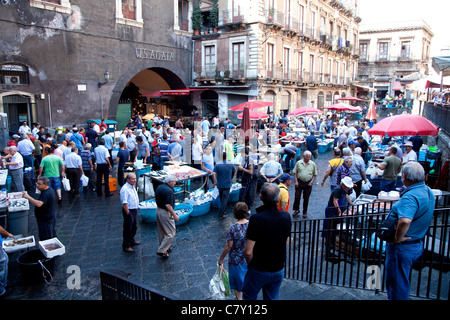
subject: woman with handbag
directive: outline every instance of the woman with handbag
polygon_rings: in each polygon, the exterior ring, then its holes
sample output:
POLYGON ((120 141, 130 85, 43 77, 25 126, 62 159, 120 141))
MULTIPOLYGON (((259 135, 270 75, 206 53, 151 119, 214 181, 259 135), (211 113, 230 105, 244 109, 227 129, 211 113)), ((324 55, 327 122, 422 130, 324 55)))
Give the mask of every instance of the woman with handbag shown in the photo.
POLYGON ((223 261, 226 256, 229 255, 229 261, 228 268, 230 289, 235 291, 236 300, 242 300, 242 290, 245 276, 247 272, 247 264, 244 256, 244 252, 246 241, 246 234, 248 226, 248 222, 247 218, 248 214, 248 206, 243 202, 237 202, 232 213, 237 220, 237 222, 230 227, 227 236, 227 241, 218 262, 219 266, 223 265, 223 261))

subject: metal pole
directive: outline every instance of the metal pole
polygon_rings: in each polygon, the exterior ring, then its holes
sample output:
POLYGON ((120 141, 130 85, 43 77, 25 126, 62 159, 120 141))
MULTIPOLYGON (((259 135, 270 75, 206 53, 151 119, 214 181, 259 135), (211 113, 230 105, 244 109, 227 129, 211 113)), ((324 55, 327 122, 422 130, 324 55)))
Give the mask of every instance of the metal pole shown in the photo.
POLYGON ((54 126, 52 124, 52 119, 51 104, 51 100, 50 93, 48 93, 48 101, 49 115, 50 127, 54 126))

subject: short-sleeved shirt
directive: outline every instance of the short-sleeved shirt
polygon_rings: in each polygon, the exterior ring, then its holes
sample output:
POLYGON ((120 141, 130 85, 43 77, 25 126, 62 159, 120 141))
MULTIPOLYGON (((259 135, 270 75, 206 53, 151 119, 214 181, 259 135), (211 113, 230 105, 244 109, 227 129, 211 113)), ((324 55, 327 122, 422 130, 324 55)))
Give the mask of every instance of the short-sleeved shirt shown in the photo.
POLYGON ((313 177, 313 176, 317 176, 317 168, 314 162, 310 160, 306 165, 303 160, 304 159, 300 159, 296 164, 293 170, 293 173, 296 174, 298 179, 304 182, 306 182, 310 181, 313 177))
POLYGON ((100 145, 94 149, 94 152, 97 164, 107 164, 107 160, 105 159, 109 158, 110 155, 108 150, 104 145, 100 145))
POLYGON ((55 155, 47 155, 47 156, 43 158, 40 164, 40 167, 43 167, 45 177, 59 177, 60 175, 60 167, 64 164, 61 158, 55 155))
POLYGON ((248 222, 242 224, 238 223, 231 225, 228 231, 226 241, 232 241, 233 243, 232 247, 229 253, 229 263, 235 265, 242 265, 247 264, 243 253, 245 248, 246 242, 246 235, 248 226, 248 222))
POLYGON ((339 185, 335 187, 331 193, 328 203, 328 207, 333 208, 334 206, 333 200, 334 198, 341 199, 345 197, 348 193, 350 190, 346 192, 342 187, 343 186, 339 185))
POLYGON ((130 156, 130 152, 126 149, 120 149, 117 154, 117 156, 119 159, 118 167, 121 168, 122 168, 126 165, 124 164, 129 161, 130 156))
POLYGON ((139 205, 139 198, 136 189, 131 185, 127 182, 123 186, 120 191, 120 197, 122 204, 127 204, 129 210, 130 209, 138 209, 139 205))
POLYGON ((159 186, 158 186, 155 192, 155 196, 157 207, 164 209, 166 209, 166 205, 169 204, 174 208, 175 206, 175 201, 174 192, 172 188, 166 183, 163 184, 159 186))
POLYGON ((281 203, 284 202, 287 204, 286 208, 289 209, 289 204, 290 206, 289 199, 289 192, 287 186, 282 183, 279 184, 280 192, 280 200, 277 205, 279 210, 281 209, 281 203))
POLYGON ((330 185, 332 186, 336 186, 337 184, 337 172, 340 165, 342 165, 344 160, 341 158, 335 158, 329 161, 329 162, 332 171, 330 175, 330 185))
POLYGON ((78 167, 82 165, 82 160, 80 156, 76 153, 72 152, 66 156, 64 161, 66 168, 80 168, 78 167))
POLYGON ((202 157, 202 162, 204 163, 204 167, 212 171, 214 170, 214 157, 212 154, 206 155, 205 153, 202 157))
MULTIPOLYGON (((137 144, 138 149, 141 157, 144 158, 146 156, 147 152, 148 149, 149 151, 149 144, 147 142, 143 141, 142 144, 140 143, 137 144)), ((149 154, 150 156, 150 153, 149 154)))
POLYGON ((251 215, 248 226, 246 238, 255 242, 252 259, 249 264, 253 268, 260 271, 271 272, 279 271, 283 269, 286 256, 286 243, 291 231, 291 218, 288 212, 280 211, 274 206, 261 206, 256 209, 257 214, 251 215))
POLYGON ((361 156, 360 156, 356 154, 353 157, 353 162, 351 167, 350 168, 350 175, 352 179, 353 182, 358 182, 362 180, 362 172, 365 172, 365 163, 361 156))
POLYGON ((405 237, 411 237, 413 240, 418 239, 422 239, 425 235, 431 222, 433 215, 435 203, 435 199, 431 189, 423 182, 412 185, 402 192, 400 199, 392 207, 389 215, 392 215, 398 219, 405 218, 412 220, 408 230, 405 235, 405 237))
POLYGON ((282 167, 280 163, 276 161, 272 160, 267 161, 262 167, 260 171, 260 173, 265 175, 267 177, 275 177, 283 173, 282 167))
POLYGON ((213 170, 216 174, 217 187, 220 188, 230 188, 232 184, 232 179, 235 169, 235 168, 234 164, 228 163, 218 163, 220 164, 216 164, 213 170))
POLYGON ((55 190, 50 187, 45 190, 41 191, 41 192, 37 200, 42 201, 43 205, 39 207, 36 206, 34 210, 35 214, 37 220, 42 221, 53 221, 56 217, 56 212, 55 208, 56 200, 56 194, 55 190))
POLYGON ((113 149, 113 138, 108 134, 106 134, 101 137, 104 139, 105 143, 105 148, 107 148, 109 150, 113 149))
POLYGON ((386 166, 383 173, 382 179, 387 180, 393 181, 397 180, 397 176, 400 171, 400 170, 402 163, 400 159, 396 156, 389 156, 384 159, 384 160, 382 164, 386 166))

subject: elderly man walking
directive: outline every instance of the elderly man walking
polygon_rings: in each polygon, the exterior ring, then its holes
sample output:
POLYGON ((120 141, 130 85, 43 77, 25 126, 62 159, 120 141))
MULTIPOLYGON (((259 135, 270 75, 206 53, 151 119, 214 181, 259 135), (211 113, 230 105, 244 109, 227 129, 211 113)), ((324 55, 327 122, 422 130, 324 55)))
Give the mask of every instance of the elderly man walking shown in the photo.
POLYGON ((66 170, 66 175, 69 180, 71 188, 68 195, 74 198, 79 198, 80 177, 84 174, 82 164, 82 160, 78 153, 78 147, 73 147, 71 153, 66 156, 64 161, 66 170))
POLYGON ((394 242, 386 244, 386 260, 385 264, 387 296, 389 300, 409 300, 410 288, 409 276, 412 265, 419 259, 423 251, 423 240, 429 228, 433 215, 435 203, 435 199, 433 193, 429 187, 425 185, 425 173, 423 168, 418 162, 408 162, 403 167, 401 176, 404 184, 407 188, 402 192, 400 199, 393 205, 389 215, 397 220, 397 227, 394 242))
POLYGON ((172 175, 167 175, 164 181, 165 183, 158 186, 155 192, 155 195, 157 207, 157 225, 159 242, 159 246, 157 252, 158 255, 164 258, 168 258, 169 254, 172 250, 171 245, 174 239, 176 233, 175 222, 179 221, 179 216, 174 212, 175 202, 175 198, 173 189, 176 182, 176 177, 172 175))
POLYGON ((122 212, 124 221, 123 228, 123 240, 122 247, 125 252, 132 252, 135 250, 131 247, 133 246, 141 244, 141 242, 135 240, 135 237, 137 229, 137 216, 139 205, 139 199, 138 194, 135 188, 136 180, 136 175, 133 173, 129 173, 126 178, 126 183, 122 187, 120 191, 120 197, 122 205, 122 212))
POLYGON ((293 206, 294 211, 293 216, 299 215, 300 202, 302 193, 303 193, 303 218, 307 218, 308 205, 313 183, 317 176, 317 168, 315 164, 311 159, 312 155, 310 151, 305 151, 302 159, 297 162, 293 170, 294 175, 295 187, 295 198, 293 206))
POLYGON ((12 191, 19 192, 25 190, 23 182, 23 170, 24 164, 22 155, 17 151, 17 146, 10 146, 9 151, 11 156, 6 164, 9 166, 9 174, 11 177, 11 187, 12 191))

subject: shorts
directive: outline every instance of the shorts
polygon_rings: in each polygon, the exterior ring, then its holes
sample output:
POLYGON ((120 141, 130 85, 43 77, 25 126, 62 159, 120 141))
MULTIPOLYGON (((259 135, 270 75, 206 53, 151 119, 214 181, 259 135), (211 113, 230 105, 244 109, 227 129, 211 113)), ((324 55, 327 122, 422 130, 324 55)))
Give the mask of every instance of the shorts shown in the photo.
POLYGON ((48 177, 49 181, 49 186, 56 191, 57 190, 61 190, 61 181, 60 177, 48 177))

